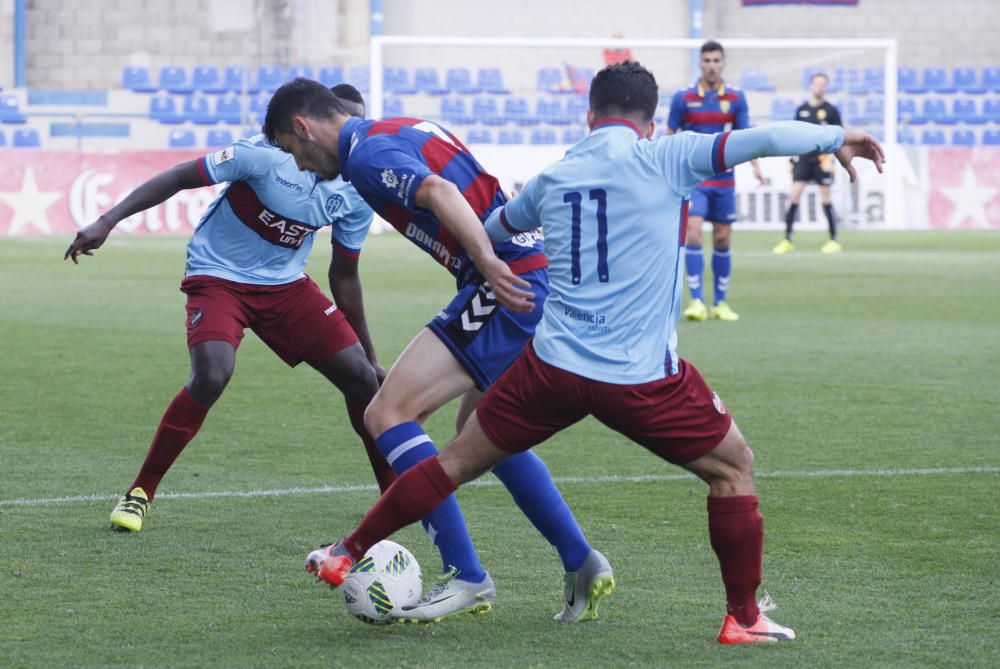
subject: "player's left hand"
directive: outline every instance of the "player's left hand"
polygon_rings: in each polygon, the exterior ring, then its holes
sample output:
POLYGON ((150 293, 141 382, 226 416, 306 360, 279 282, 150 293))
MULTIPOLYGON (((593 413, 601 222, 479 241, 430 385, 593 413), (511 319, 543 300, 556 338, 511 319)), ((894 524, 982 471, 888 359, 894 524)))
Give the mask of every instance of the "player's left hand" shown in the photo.
POLYGON ((524 288, 530 288, 530 283, 516 275, 505 262, 495 257, 484 262, 482 266, 478 268, 490 286, 500 304, 515 312, 528 313, 534 309, 534 294, 524 288))
POLYGON ((856 157, 864 158, 872 161, 879 173, 883 173, 883 164, 885 159, 883 147, 874 137, 860 130, 845 130, 843 144, 835 153, 838 160, 848 172, 852 183, 856 181, 857 175, 855 168, 851 164, 852 159, 856 157))
POLYGON ((770 180, 759 171, 755 171, 755 176, 758 181, 758 187, 762 187, 770 185, 770 180))
POLYGON ((370 361, 375 373, 378 385, 381 387, 387 375, 385 368, 376 360, 374 361, 370 361))

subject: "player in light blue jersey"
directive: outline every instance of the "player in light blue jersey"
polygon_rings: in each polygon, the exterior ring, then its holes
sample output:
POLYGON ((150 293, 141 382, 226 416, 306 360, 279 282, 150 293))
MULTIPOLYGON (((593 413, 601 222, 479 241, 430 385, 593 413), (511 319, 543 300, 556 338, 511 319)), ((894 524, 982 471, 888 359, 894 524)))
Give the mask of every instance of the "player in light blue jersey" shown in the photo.
MULTIPOLYGON (((162 477, 196 433, 233 374, 236 350, 249 327, 289 365, 307 362, 343 392, 353 428, 362 439, 381 488, 387 487, 395 477, 363 425, 364 409, 376 393, 381 370, 367 329, 358 274, 358 257, 374 214, 352 187, 342 180, 320 181, 299 171, 292 159, 256 135, 194 161, 182 163, 138 186, 125 200, 78 233, 65 255, 74 261, 101 246, 118 221, 163 202, 179 190, 229 182, 207 210, 187 245, 187 261, 181 290, 187 294, 186 323, 191 363, 191 377, 166 410, 138 475, 110 516, 113 526, 139 532, 162 477), (337 307, 303 271, 317 230, 330 226, 334 252, 328 277, 337 307)), ((363 100, 354 88, 343 84, 334 89, 357 116, 364 116, 363 100)))
MULTIPOLYGON (((795 632, 768 619, 769 600, 755 601, 761 578, 763 526, 752 476, 752 453, 724 405, 691 364, 677 356, 675 330, 680 313, 686 200, 700 180, 755 157, 799 154, 813 150, 835 153, 854 178, 853 156, 872 158, 881 171, 882 148, 866 134, 796 122, 712 135, 685 132, 650 142, 658 92, 653 76, 634 61, 605 67, 592 82, 588 119, 593 132, 527 185, 520 195, 491 216, 486 226, 492 240, 503 239, 542 224, 550 263, 550 294, 535 338, 509 370, 488 389, 459 436, 439 456, 400 476, 369 512, 357 530, 335 546, 322 566, 332 582, 373 544, 427 513, 465 482, 590 415, 664 459, 690 470, 708 483, 709 536, 721 568, 729 608, 718 636, 719 643, 730 644, 793 639, 795 632)), ((592 572, 582 587, 591 606, 608 591, 610 570, 592 572)))

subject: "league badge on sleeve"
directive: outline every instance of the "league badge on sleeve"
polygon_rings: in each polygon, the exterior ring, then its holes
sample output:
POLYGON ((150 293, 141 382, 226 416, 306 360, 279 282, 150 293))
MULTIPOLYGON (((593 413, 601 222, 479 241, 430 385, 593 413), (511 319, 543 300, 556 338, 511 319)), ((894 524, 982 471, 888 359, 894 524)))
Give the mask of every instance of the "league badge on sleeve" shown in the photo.
POLYGON ((217 167, 221 164, 233 159, 235 156, 236 146, 229 146, 212 154, 212 166, 217 167))

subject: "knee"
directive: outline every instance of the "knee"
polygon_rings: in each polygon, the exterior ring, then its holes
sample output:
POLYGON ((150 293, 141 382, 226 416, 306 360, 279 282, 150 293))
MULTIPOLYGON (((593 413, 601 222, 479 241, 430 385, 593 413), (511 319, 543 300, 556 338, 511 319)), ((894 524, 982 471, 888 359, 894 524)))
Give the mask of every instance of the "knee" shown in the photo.
POLYGON ((718 471, 718 475, 709 482, 712 495, 723 496, 754 495, 753 469, 754 454, 745 441, 740 436, 740 443, 730 450, 724 464, 718 471))
POLYGON ((228 369, 222 366, 211 366, 205 369, 194 370, 188 385, 189 391, 195 401, 204 406, 211 406, 223 392, 232 374, 232 369, 228 369))
POLYGON ((376 392, 376 393, 366 408, 364 416, 365 427, 374 438, 378 438, 382 433, 397 424, 405 421, 398 419, 398 411, 395 411, 382 392, 376 392))
POLYGON ((371 402, 377 393, 379 388, 376 375, 371 366, 366 365, 355 370, 350 379, 345 382, 338 384, 346 399, 351 403, 367 405, 371 402))

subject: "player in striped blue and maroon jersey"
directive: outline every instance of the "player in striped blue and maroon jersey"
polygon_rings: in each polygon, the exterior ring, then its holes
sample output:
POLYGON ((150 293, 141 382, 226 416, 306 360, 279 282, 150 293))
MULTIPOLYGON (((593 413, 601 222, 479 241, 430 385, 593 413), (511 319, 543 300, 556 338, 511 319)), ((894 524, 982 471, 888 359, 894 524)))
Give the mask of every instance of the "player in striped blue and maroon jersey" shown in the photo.
MULTIPOLYGON (((365 415, 366 425, 397 475, 436 455, 437 449, 419 423, 450 400, 463 396, 455 427, 458 432, 487 387, 515 360, 535 331, 548 289, 541 233, 532 229, 503 242, 490 243, 482 224, 506 200, 496 178, 485 171, 461 142, 437 124, 407 117, 363 122, 348 116, 324 86, 301 78, 281 86, 269 103, 264 126, 266 136, 294 156, 298 166, 328 180, 340 175, 354 186, 368 204, 406 237, 456 277, 458 294, 412 341, 393 366, 365 415)), ((481 566, 453 495, 423 521, 442 553, 446 577, 413 607, 404 607, 403 617, 427 621, 462 612, 488 612, 496 595, 492 580, 481 566)), ((494 470, 529 519, 557 549, 569 581, 582 566, 604 559, 591 549, 540 458, 521 453, 494 470)), ((313 573, 328 547, 310 553, 306 568, 313 573)), ((563 615, 560 620, 575 621, 580 615, 563 615)))
MULTIPOLYGON (((739 317, 725 301, 731 274, 731 226, 736 220, 735 186, 733 170, 729 169, 713 176, 700 184, 691 195, 685 259, 687 280, 692 300, 683 313, 687 320, 705 321, 709 316, 723 320, 734 321, 739 317), (705 220, 711 221, 713 229, 713 248, 712 267, 714 279, 713 307, 710 313, 704 302, 702 227, 705 220)), ((724 48, 718 42, 709 41, 702 44, 699 64, 702 74, 695 85, 674 94, 669 113, 667 135, 682 130, 710 134, 750 127, 747 103, 742 90, 726 85, 722 79, 725 62, 724 48)), ((767 183, 755 159, 752 164, 756 177, 761 184, 767 183)))

